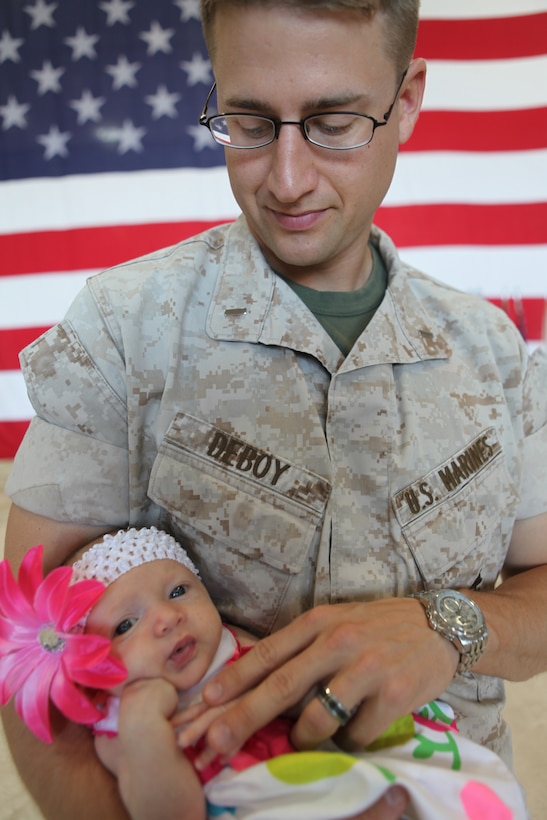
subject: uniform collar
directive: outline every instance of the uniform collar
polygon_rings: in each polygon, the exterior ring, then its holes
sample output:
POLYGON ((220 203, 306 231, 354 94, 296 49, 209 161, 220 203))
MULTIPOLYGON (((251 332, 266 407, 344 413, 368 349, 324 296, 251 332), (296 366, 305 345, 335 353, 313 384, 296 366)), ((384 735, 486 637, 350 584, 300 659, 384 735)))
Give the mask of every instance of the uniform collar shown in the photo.
POLYGON ((285 347, 310 354, 316 358, 331 372, 346 372, 361 367, 384 363, 407 363, 448 357, 451 351, 439 328, 427 311, 421 297, 422 285, 428 280, 401 261, 393 243, 386 234, 374 227, 371 237, 379 249, 388 269, 389 279, 386 295, 372 320, 346 359, 288 284, 275 274, 266 262, 255 240, 251 237, 244 218, 240 217, 226 232, 219 274, 208 315, 207 331, 211 337, 218 340, 257 343, 285 347))

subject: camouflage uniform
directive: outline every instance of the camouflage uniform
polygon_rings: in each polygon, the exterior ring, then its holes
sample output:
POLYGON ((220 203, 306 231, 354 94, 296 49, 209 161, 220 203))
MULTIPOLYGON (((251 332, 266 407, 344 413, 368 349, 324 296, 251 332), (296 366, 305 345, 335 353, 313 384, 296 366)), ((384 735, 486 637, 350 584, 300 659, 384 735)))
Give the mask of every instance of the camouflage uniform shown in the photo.
MULTIPOLYGON (((402 596, 421 587, 492 587, 504 561, 515 518, 532 516, 547 509, 546 361, 541 353, 531 362, 516 329, 503 313, 478 298, 437 283, 401 262, 389 238, 376 229, 372 236, 389 270, 389 290, 371 322, 346 359, 291 288, 268 268, 243 219, 91 278, 61 323, 25 350, 21 361, 37 415, 19 452, 7 490, 19 506, 56 519, 112 526, 158 524, 186 543, 225 619, 265 633, 284 624, 313 604, 402 596)), ((507 750, 499 710, 504 688, 498 680, 469 674, 456 679, 445 698, 457 709, 461 731, 499 751, 507 750)))

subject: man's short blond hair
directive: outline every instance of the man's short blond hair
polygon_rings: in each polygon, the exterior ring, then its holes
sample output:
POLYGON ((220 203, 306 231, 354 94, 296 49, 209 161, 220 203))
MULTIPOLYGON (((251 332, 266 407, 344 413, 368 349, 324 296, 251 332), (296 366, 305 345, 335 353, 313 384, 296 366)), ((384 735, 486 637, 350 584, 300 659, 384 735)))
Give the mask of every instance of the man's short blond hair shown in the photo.
POLYGON ((227 5, 245 7, 288 7, 306 11, 326 10, 331 11, 352 11, 359 12, 370 19, 377 14, 382 15, 385 23, 387 55, 394 61, 398 74, 402 74, 409 64, 415 49, 419 12, 419 0, 201 0, 201 11, 204 34, 211 57, 214 62, 214 49, 213 26, 217 9, 227 5))

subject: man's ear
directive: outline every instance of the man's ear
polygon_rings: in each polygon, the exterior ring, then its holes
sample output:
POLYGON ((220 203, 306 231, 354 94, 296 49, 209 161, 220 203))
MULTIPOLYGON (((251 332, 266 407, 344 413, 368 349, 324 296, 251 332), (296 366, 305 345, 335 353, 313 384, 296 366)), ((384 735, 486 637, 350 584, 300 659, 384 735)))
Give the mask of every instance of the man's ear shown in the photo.
POLYGON ((421 58, 417 58, 411 62, 399 96, 399 143, 402 144, 406 142, 412 134, 420 112, 425 88, 426 72, 426 62, 421 58))

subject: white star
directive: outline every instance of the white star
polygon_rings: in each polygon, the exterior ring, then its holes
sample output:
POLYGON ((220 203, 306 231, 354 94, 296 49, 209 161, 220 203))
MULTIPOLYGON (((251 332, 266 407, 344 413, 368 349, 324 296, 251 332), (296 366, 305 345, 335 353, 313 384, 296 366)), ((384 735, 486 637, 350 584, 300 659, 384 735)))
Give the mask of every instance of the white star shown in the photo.
POLYGON ((217 143, 213 139, 208 129, 200 125, 189 125, 186 130, 194 140, 194 151, 201 151, 205 148, 210 148, 215 149, 219 147, 217 143))
POLYGON ((155 121, 163 116, 172 118, 176 118, 178 114, 176 107, 176 103, 181 99, 181 95, 176 93, 169 93, 166 86, 162 85, 157 88, 156 94, 144 97, 146 102, 152 107, 152 117, 155 121))
POLYGON ((118 129, 117 138, 119 142, 117 150, 119 154, 124 154, 131 150, 138 152, 143 152, 142 139, 146 133, 146 129, 136 127, 131 120, 124 120, 122 128, 118 129))
POLYGON ((2 36, 0 40, 0 63, 10 59, 14 62, 20 62, 21 58, 18 52, 18 50, 25 41, 22 39, 12 37, 9 31, 6 30, 2 32, 2 36))
POLYGON ((95 45, 100 38, 96 35, 88 35, 83 26, 79 26, 74 36, 65 38, 64 41, 73 51, 71 60, 76 61, 83 57, 87 57, 93 59, 97 57, 95 49, 95 45))
POLYGON ((137 85, 137 81, 135 75, 142 65, 139 63, 129 63, 125 55, 121 55, 116 65, 107 66, 105 70, 113 77, 113 89, 118 90, 124 86, 133 87, 137 85))
POLYGON ((11 127, 25 128, 27 126, 26 115, 31 106, 29 104, 19 103, 13 95, 10 95, 6 105, 0 107, 0 115, 4 118, 2 126, 2 130, 7 130, 11 127))
POLYGON ((179 66, 188 74, 188 85, 192 86, 199 83, 203 83, 208 85, 212 83, 212 77, 211 64, 209 60, 204 58, 201 53, 195 52, 192 57, 191 61, 183 61, 179 66))
POLYGON ((58 4, 56 3, 47 4, 44 0, 36 0, 35 6, 28 6, 24 7, 24 11, 32 17, 31 29, 34 30, 38 28, 42 25, 49 27, 55 27, 55 21, 53 20, 53 16, 58 4))
POLYGON ((129 10, 134 7, 135 3, 130 0, 107 0, 107 2, 98 3, 100 7, 107 15, 107 25, 112 26, 118 22, 122 24, 130 24, 130 19, 128 13, 129 10))
POLYGON ((60 132, 57 125, 52 125, 49 130, 48 134, 39 135, 36 141, 45 147, 44 159, 49 160, 57 156, 64 157, 68 155, 68 151, 66 144, 72 136, 69 132, 60 132))
POLYGON ((54 68, 49 60, 43 62, 42 69, 31 71, 30 76, 38 82, 38 87, 37 91, 40 96, 44 95, 49 91, 56 93, 61 92, 61 85, 59 79, 65 71, 63 67, 54 68))
POLYGON ((79 125, 84 124, 89 121, 97 122, 101 120, 100 108, 105 102, 105 97, 99 97, 95 98, 88 89, 83 91, 80 99, 71 100, 69 104, 77 113, 77 121, 79 125))
POLYGON ((168 40, 175 34, 174 29, 162 29, 157 21, 153 21, 149 31, 140 33, 138 36, 148 44, 147 55, 150 56, 155 54, 160 51, 166 54, 170 53, 173 49, 168 40))
POLYGON ((199 0, 174 0, 174 5, 180 9, 181 13, 181 21, 185 22, 193 18, 194 19, 201 20, 199 0))

